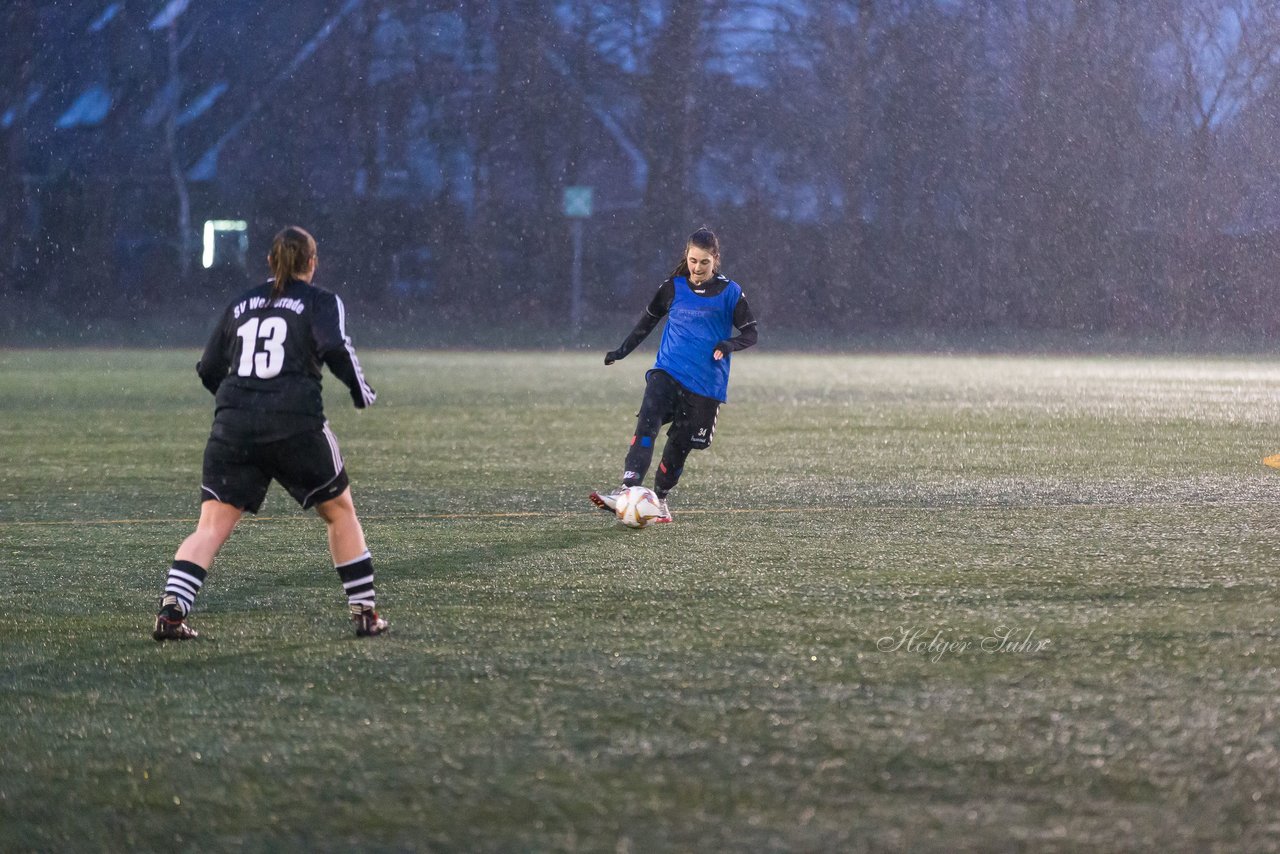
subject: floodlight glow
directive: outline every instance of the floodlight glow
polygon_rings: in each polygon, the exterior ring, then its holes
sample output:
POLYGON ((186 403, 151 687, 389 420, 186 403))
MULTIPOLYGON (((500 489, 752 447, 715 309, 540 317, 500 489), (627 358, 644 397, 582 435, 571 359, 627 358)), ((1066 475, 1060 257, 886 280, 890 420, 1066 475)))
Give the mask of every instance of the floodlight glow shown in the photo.
POLYGON ((247 222, 242 220, 209 220, 204 223, 203 238, 203 255, 202 262, 205 269, 211 268, 215 260, 216 237, 219 232, 236 232, 241 233, 241 242, 247 229, 247 222))

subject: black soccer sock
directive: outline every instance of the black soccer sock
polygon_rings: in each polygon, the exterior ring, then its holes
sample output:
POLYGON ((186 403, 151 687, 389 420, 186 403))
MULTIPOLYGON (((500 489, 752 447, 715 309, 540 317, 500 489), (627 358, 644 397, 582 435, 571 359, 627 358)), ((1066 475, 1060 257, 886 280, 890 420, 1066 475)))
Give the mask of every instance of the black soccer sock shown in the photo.
POLYGON ((367 551, 357 558, 344 564, 335 566, 347 595, 349 604, 352 608, 375 607, 374 569, 370 553, 367 551))
POLYGON ((640 485, 643 481, 652 460, 654 441, 654 436, 635 435, 624 462, 623 486, 631 486, 640 485))
POLYGON ((668 493, 675 488, 681 476, 685 462, 690 452, 688 447, 678 446, 674 443, 669 441, 665 448, 655 477, 654 486, 655 492, 660 499, 665 499, 668 493))
POLYGON ((164 592, 166 596, 173 596, 176 600, 177 608, 184 617, 189 613, 193 606, 195 597, 203 586, 208 571, 189 561, 175 560, 169 570, 164 592))

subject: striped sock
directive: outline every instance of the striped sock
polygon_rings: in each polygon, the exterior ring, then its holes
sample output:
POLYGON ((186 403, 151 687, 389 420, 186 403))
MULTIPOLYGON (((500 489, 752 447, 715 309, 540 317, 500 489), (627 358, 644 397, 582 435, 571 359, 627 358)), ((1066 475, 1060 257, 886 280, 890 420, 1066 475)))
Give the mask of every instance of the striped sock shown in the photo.
POLYGON ((349 605, 354 609, 367 607, 372 608, 375 604, 374 572, 371 554, 367 551, 353 560, 335 567, 339 575, 348 598, 349 605))
POLYGON ((177 607, 184 617, 189 613, 193 606, 195 597, 203 585, 207 574, 206 570, 189 561, 175 560, 169 570, 164 593, 175 598, 177 607))

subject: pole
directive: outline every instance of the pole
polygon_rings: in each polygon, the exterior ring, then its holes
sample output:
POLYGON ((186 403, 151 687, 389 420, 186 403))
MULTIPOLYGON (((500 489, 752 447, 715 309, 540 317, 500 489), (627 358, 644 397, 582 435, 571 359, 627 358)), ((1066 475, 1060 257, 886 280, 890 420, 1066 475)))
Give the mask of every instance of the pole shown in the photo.
POLYGON ((581 339, 583 306, 582 291, 582 244, 583 222, 582 218, 573 218, 571 228, 573 254, 571 280, 570 309, 570 317, 572 337, 575 342, 581 339))
POLYGON ((167 27, 169 75, 169 85, 173 90, 167 113, 165 127, 165 139, 170 161, 170 173, 175 185, 178 203, 179 258, 181 274, 185 278, 189 272, 191 257, 191 221, 190 198, 179 154, 176 135, 176 118, 180 107, 181 81, 179 69, 178 18, 176 14, 167 27))

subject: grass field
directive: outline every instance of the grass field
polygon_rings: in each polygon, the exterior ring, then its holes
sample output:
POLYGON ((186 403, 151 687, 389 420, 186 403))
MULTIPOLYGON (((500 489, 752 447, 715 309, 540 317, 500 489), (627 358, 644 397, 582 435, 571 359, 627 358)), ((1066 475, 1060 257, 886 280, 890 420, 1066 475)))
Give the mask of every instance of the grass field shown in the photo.
POLYGON ((195 352, 0 351, 0 716, 0 850, 867 851, 1280 850, 1280 475, 1259 462, 1280 449, 1280 364, 1267 361, 742 355, 713 449, 694 455, 671 504, 677 523, 635 533, 587 505, 586 492, 615 482, 641 392, 645 353, 605 370, 596 354, 367 352, 363 362, 381 397, 375 410, 356 414, 331 378, 326 394, 379 572, 380 602, 394 633, 367 641, 352 637, 320 524, 274 487, 260 518, 246 520, 216 563, 192 621, 203 637, 190 643, 157 645, 147 634, 168 559, 192 526, 211 401, 194 376, 195 352))

